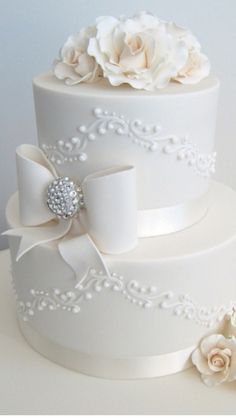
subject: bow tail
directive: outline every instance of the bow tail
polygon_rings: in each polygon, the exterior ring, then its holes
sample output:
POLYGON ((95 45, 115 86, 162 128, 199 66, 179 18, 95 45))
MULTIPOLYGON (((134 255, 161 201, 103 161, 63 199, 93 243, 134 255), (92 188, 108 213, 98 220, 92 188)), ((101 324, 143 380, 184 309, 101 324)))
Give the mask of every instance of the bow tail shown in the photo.
POLYGON ((57 223, 53 221, 49 223, 51 225, 36 227, 24 227, 11 229, 4 232, 3 235, 19 237, 21 238, 17 252, 16 261, 20 260, 20 258, 33 248, 41 244, 47 243, 61 238, 66 235, 69 231, 71 227, 71 222, 67 222, 61 221, 57 223))
POLYGON ((65 261, 73 270, 76 276, 76 278, 79 282, 83 280, 88 271, 92 268, 100 272, 101 271, 110 277, 110 274, 108 268, 101 254, 96 246, 88 234, 84 234, 71 238, 67 236, 58 244, 58 248, 60 253, 62 257, 65 261))
POLYGON ((90 268, 93 268, 110 276, 108 268, 101 254, 89 235, 84 233, 74 236, 72 225, 73 225, 72 221, 63 221, 57 222, 51 221, 49 226, 31 227, 24 227, 11 229, 3 233, 3 235, 18 237, 20 237, 20 242, 17 250, 16 261, 19 261, 21 257, 36 246, 63 238, 58 244, 58 248, 61 256, 64 260, 72 269, 79 283, 84 277, 90 268))

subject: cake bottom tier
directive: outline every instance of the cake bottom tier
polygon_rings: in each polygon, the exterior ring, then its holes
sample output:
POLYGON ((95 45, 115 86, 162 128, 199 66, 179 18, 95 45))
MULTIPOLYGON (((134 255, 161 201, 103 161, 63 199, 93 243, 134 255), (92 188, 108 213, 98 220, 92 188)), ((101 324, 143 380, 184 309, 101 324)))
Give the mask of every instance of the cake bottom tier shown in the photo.
MULTIPOLYGON (((103 255, 111 275, 107 276, 103 271, 95 271, 93 264, 83 279, 77 280, 72 270, 59 254, 57 242, 41 245, 32 249, 16 262, 16 253, 19 242, 19 237, 9 237, 12 261, 13 284, 16 294, 20 327, 28 342, 38 351, 50 359, 64 366, 88 374, 111 378, 143 378, 163 375, 177 372, 191 365, 191 353, 202 337, 211 330, 220 327, 224 316, 236 303, 236 193, 227 187, 213 182, 211 193, 211 203, 207 216, 191 228, 170 235, 141 239, 135 249, 125 254, 113 256, 103 255)), ((7 219, 11 227, 19 226, 16 195, 10 199, 7 209, 7 219)))

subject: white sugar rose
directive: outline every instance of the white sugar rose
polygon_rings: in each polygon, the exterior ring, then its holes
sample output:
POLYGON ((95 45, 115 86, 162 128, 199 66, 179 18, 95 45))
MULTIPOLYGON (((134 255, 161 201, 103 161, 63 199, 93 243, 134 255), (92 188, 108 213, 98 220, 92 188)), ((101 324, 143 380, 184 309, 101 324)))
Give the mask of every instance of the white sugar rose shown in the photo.
POLYGON ((54 73, 58 79, 65 80, 66 84, 72 85, 82 82, 94 82, 100 77, 107 78, 112 85, 116 86, 126 83, 137 89, 153 90, 165 87, 172 80, 187 84, 193 84, 198 82, 209 74, 210 66, 208 59, 201 51, 200 45, 191 32, 172 23, 165 22, 146 12, 142 12, 132 18, 119 17, 119 19, 107 16, 98 18, 95 25, 81 30, 78 34, 70 36, 60 51, 60 58, 54 62, 54 73))
POLYGON ((168 32, 166 24, 155 17, 146 13, 141 13, 131 19, 118 19, 111 17, 102 17, 97 20, 96 29, 97 27, 96 35, 90 39, 88 47, 88 54, 95 58, 97 62, 102 68, 104 77, 108 78, 109 82, 115 86, 126 83, 137 89, 141 89, 152 90, 156 88, 162 88, 166 86, 172 78, 177 77, 178 72, 185 66, 188 56, 188 52, 185 44, 177 37, 172 35, 168 32))
POLYGON ((178 75, 174 79, 179 82, 183 84, 196 84, 201 80, 209 75, 210 69, 210 64, 208 58, 201 51, 201 47, 199 43, 192 33, 188 30, 184 28, 180 27, 173 23, 168 23, 167 26, 170 33, 180 41, 184 43, 187 49, 187 59, 184 65, 178 72, 178 75))
POLYGON ((65 43, 61 49, 60 54, 60 58, 54 62, 54 73, 57 78, 65 81, 65 83, 69 85, 73 85, 82 82, 93 82, 97 79, 100 74, 100 70, 98 65, 94 58, 87 54, 87 49, 90 37, 93 36, 96 31, 95 27, 88 27, 90 28, 83 29, 77 34, 70 36, 65 43))
POLYGON ((201 374, 202 379, 206 385, 211 386, 219 384, 223 382, 229 382, 236 379, 236 339, 225 338, 222 334, 215 334, 207 337, 202 340, 199 347, 193 352, 192 357, 192 361, 193 363, 201 374))

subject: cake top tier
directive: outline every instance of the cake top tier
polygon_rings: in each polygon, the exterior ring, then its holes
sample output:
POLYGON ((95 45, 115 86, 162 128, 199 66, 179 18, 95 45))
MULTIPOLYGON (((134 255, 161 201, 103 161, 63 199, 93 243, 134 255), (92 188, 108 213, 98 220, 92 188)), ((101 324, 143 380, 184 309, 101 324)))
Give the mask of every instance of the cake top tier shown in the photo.
POLYGON ((146 12, 142 12, 131 18, 122 17, 116 18, 109 16, 98 17, 93 25, 82 29, 77 33, 70 36, 60 50, 59 58, 54 61, 53 70, 56 77, 70 86, 80 83, 95 83, 102 78, 107 79, 110 85, 115 86, 126 84, 135 89, 151 91, 164 88, 172 81, 183 84, 196 84, 209 75, 210 69, 209 59, 201 52, 201 46, 195 37, 188 29, 178 26, 174 23, 164 21, 146 12))

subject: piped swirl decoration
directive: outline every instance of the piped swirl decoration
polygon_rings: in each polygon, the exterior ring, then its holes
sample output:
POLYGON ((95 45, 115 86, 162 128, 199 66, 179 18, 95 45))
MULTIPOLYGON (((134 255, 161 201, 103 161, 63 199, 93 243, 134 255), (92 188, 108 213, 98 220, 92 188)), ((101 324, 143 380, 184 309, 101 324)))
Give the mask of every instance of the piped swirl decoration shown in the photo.
POLYGON ((184 161, 199 175, 207 178, 215 172, 216 152, 206 155, 201 153, 196 145, 191 143, 186 135, 180 137, 176 135, 162 136, 161 131, 162 129, 160 125, 148 125, 137 119, 131 120, 123 115, 117 115, 116 112, 111 112, 98 108, 94 108, 93 113, 95 120, 88 125, 81 125, 77 127, 78 134, 68 140, 59 139, 55 145, 42 144, 42 149, 53 164, 59 165, 67 163, 80 162, 84 162, 88 159, 88 155, 86 151, 88 144, 94 141, 98 138, 113 133, 119 136, 128 138, 136 145, 141 147, 147 151, 154 152, 160 150, 165 155, 175 155, 178 161, 184 161))
POLYGON ((26 301, 20 300, 16 292, 14 282, 13 286, 18 304, 18 311, 24 321, 28 321, 37 314, 45 310, 52 311, 62 310, 70 313, 77 314, 81 311, 83 303, 92 301, 97 294, 104 291, 111 291, 122 295, 127 301, 140 308, 149 309, 161 309, 168 310, 174 315, 190 320, 203 327, 213 327, 222 321, 225 315, 234 308, 236 309, 236 301, 231 301, 228 305, 224 304, 210 307, 199 306, 187 295, 178 295, 172 291, 160 291, 157 285, 147 286, 141 285, 135 280, 126 280, 123 276, 113 272, 109 276, 102 271, 97 271, 93 268, 89 268, 87 273, 82 280, 79 280, 72 289, 62 290, 57 288, 44 290, 30 289, 29 299, 26 301))

